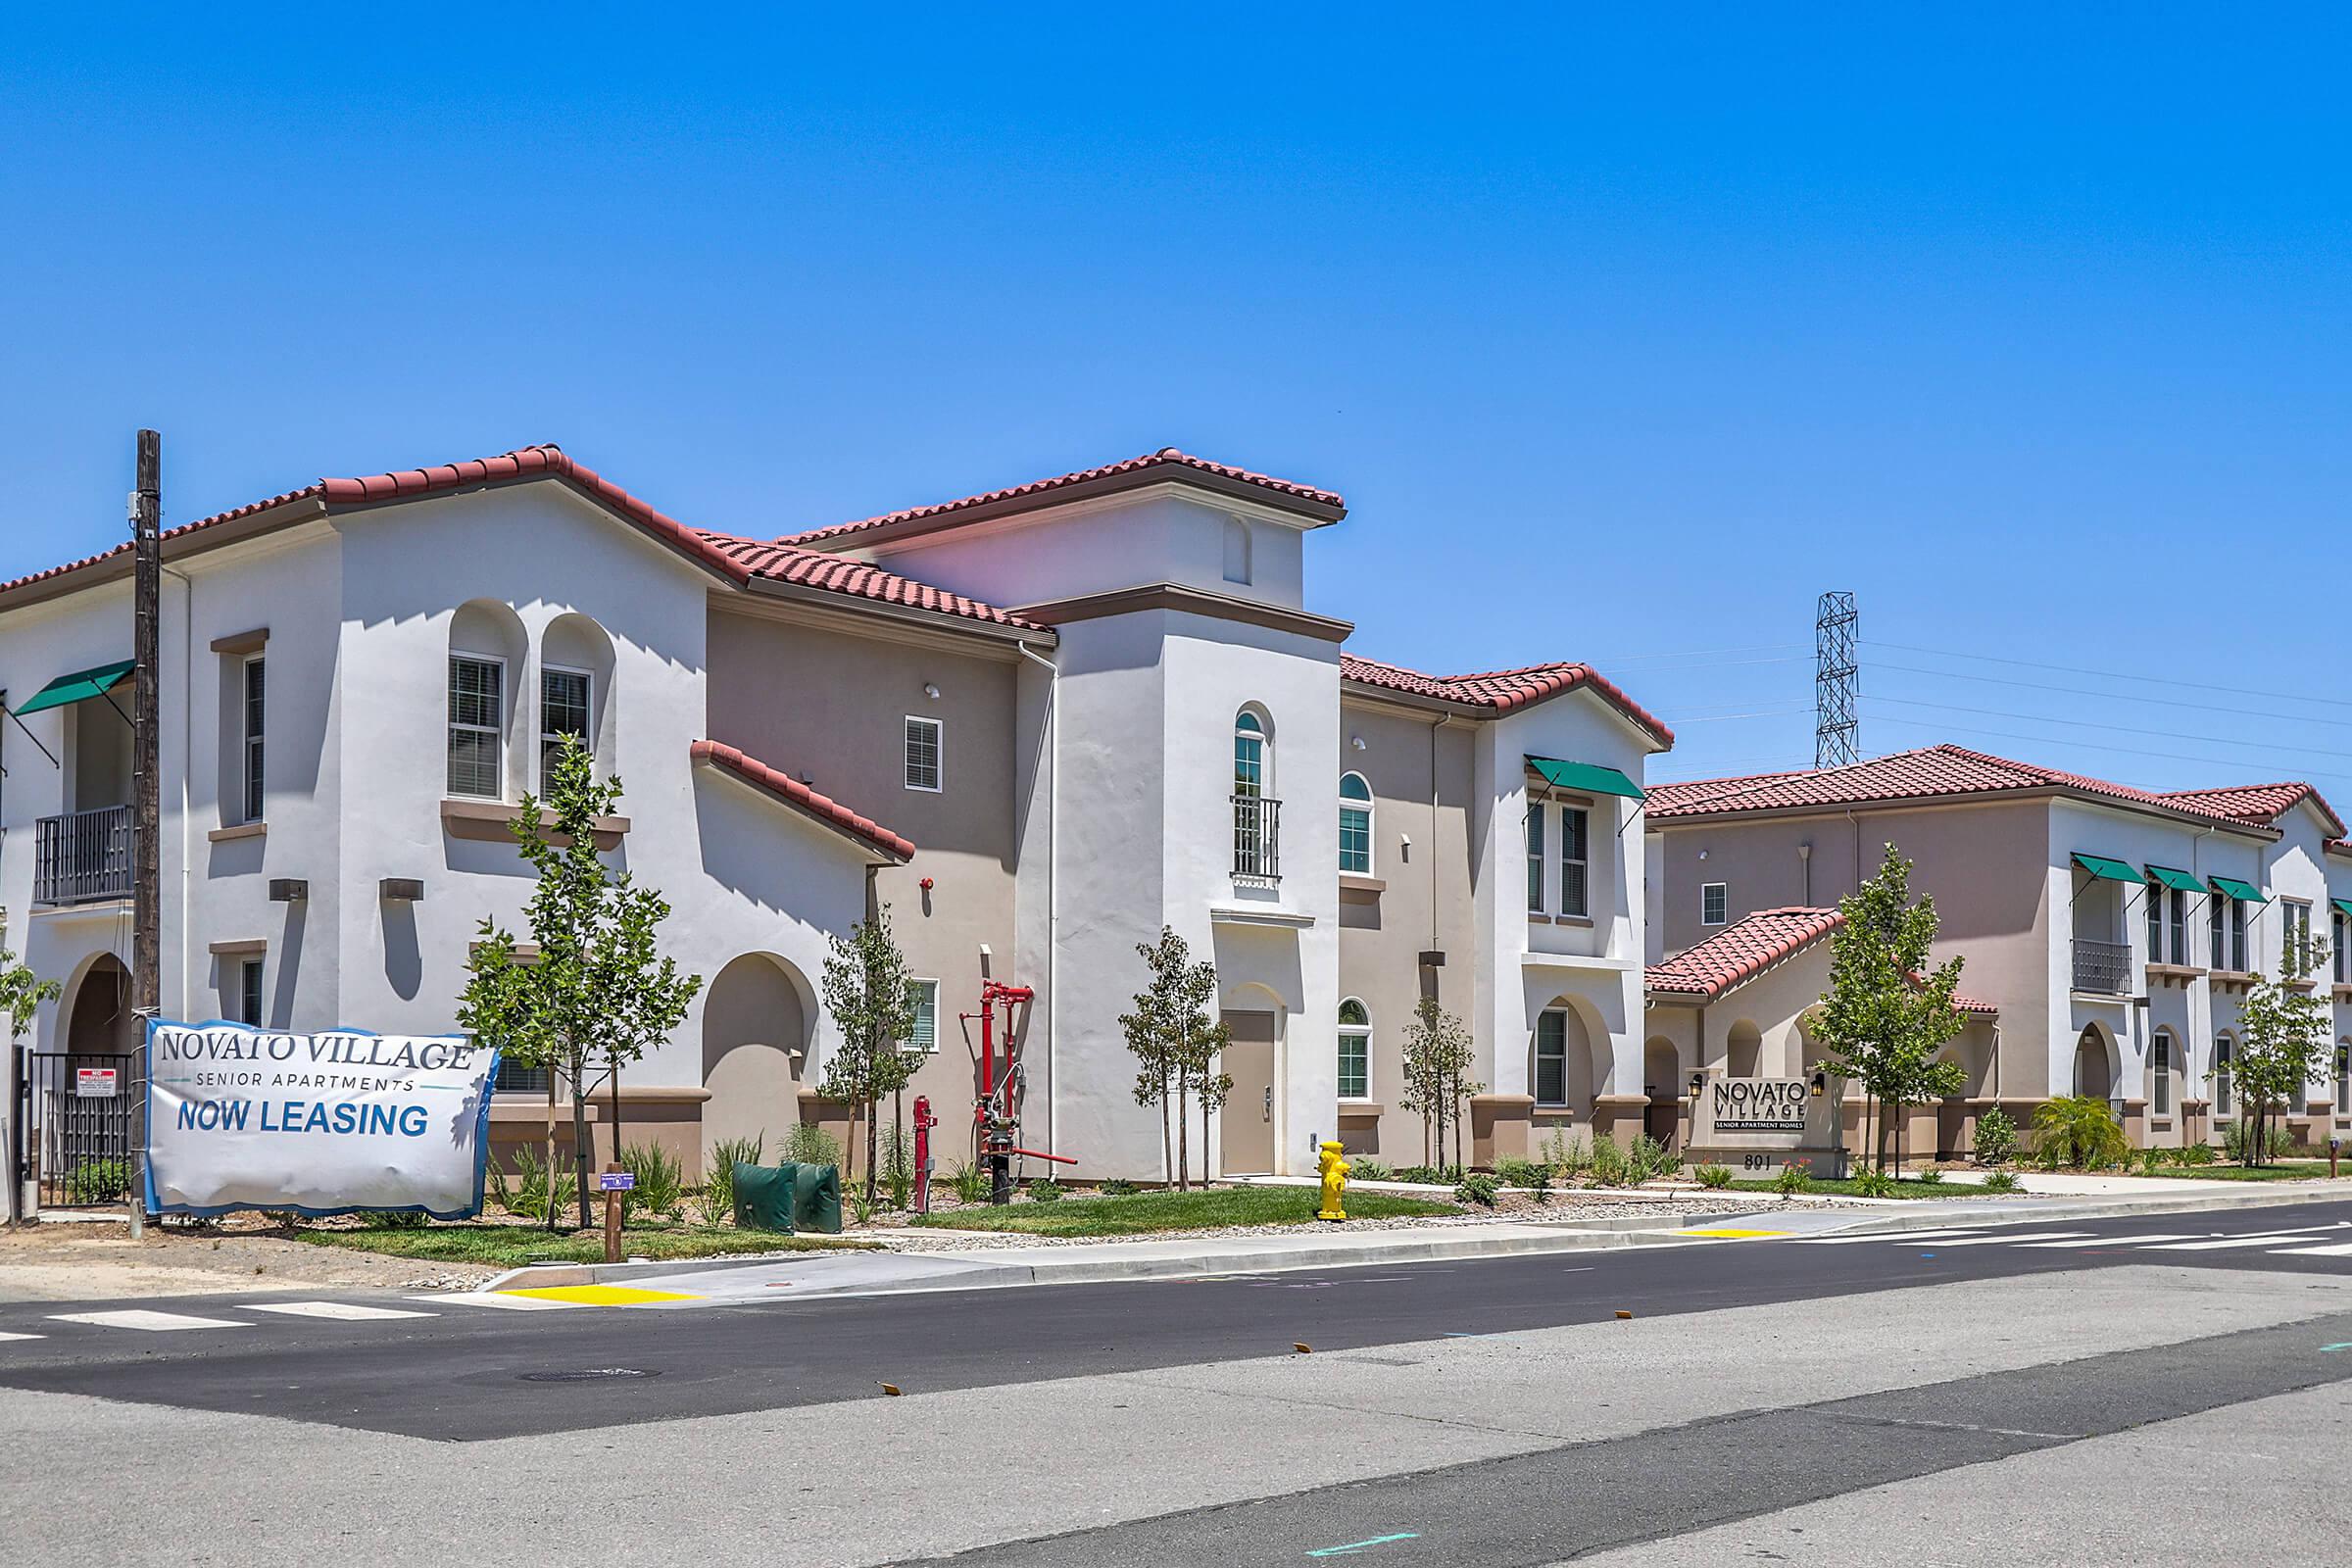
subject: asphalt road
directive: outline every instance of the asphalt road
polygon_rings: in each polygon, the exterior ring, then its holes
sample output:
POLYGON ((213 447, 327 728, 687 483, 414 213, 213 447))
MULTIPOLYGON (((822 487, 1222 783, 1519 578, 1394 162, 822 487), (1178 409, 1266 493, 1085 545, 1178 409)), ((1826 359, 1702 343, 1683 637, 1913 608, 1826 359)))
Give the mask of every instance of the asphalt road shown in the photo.
MULTIPOLYGON (((1990 1242, 1726 1243, 1491 1260, 1125 1284, 956 1292, 702 1307, 510 1313, 378 1297, 342 1298, 436 1312, 431 1316, 356 1322, 271 1317, 251 1297, 176 1298, 149 1305, 250 1327, 152 1334, 60 1320, 73 1313, 125 1307, 124 1302, 0 1305, 0 1332, 40 1336, 0 1342, 0 1387, 279 1418, 442 1441, 477 1441, 885 1397, 883 1384, 921 1394, 1249 1359, 1306 1344, 1317 1353, 1610 1321, 1623 1311, 1649 1318, 1975 1280, 2139 1264, 2351 1276, 2352 1258, 2278 1255, 2294 1243, 2182 1250, 2141 1238, 2253 1239, 2299 1230, 2352 1243, 2352 1203, 2340 1202, 1984 1230, 1990 1242), (2046 1248, 2027 1239, 2055 1234, 2067 1245, 2046 1248)), ((2352 1375, 2352 1354, 2328 1365, 2352 1375)))

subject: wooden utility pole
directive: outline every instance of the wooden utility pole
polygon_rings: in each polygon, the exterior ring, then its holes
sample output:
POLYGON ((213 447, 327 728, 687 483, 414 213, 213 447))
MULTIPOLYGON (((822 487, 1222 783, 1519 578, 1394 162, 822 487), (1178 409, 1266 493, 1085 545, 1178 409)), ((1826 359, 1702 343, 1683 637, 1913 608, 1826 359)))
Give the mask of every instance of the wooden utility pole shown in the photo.
POLYGON ((141 1030, 132 1089, 141 1109, 134 1113, 134 1143, 129 1200, 129 1226, 133 1239, 143 1235, 145 1216, 145 1083, 149 1072, 144 1030, 160 1011, 160 811, 158 693, 160 684, 161 510, 160 432, 143 428, 137 434, 136 486, 130 498, 129 514, 134 546, 134 600, 133 916, 132 1009, 141 1030))

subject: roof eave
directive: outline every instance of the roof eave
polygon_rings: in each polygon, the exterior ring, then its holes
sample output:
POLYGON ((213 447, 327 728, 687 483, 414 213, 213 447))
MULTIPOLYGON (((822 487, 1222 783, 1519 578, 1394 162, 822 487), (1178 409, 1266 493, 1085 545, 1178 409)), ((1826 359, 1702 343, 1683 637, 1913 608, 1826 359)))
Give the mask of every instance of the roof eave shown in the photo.
POLYGON ((882 600, 841 590, 819 587, 754 573, 738 585, 748 595, 887 619, 949 633, 1046 648, 1057 644, 1057 634, 1049 628, 999 622, 882 600))
POLYGON ((1076 481, 1040 492, 978 502, 935 514, 849 527, 829 536, 820 529, 784 538, 797 548, 828 553, 861 550, 986 522, 1167 484, 1184 486, 1296 516, 1314 529, 1336 523, 1348 515, 1347 507, 1298 496, 1255 482, 1170 462, 1076 481))

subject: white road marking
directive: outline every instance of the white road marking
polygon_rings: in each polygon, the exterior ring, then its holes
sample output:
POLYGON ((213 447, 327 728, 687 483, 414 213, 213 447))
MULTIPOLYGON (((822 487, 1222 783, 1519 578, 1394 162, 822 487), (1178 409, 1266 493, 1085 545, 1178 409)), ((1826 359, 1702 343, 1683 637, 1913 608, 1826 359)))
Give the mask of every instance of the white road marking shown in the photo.
POLYGON ((2317 1242, 2319 1233, 2295 1234, 2275 1234, 2243 1236, 2167 1244, 2150 1249, 2161 1250, 2193 1250, 2258 1249, 2276 1249, 2294 1242, 2317 1242))
POLYGON ((565 1310, 578 1308, 582 1303, 494 1293, 458 1293, 438 1296, 411 1296, 408 1299, 445 1304, 468 1305, 510 1310, 565 1310))
POLYGON ((2013 1244, 2070 1239, 2086 1235, 2079 1232, 2045 1232, 2015 1234, 1997 1234, 1971 1236, 1934 1242, 1934 1246, 1938 1249, 1984 1245, 2013 1244))
POLYGON ((2270 1255, 2292 1255, 2337 1257, 2352 1257, 2352 1244, 2335 1245, 2301 1248, 2278 1249, 2270 1255))
POLYGON ((38 1334, 0 1331, 0 1342, 36 1340, 46 1337, 38 1334))
POLYGON ((432 1317, 434 1313, 406 1309, 396 1309, 334 1301, 315 1300, 266 1303, 250 1303, 247 1309, 297 1316, 351 1321, 432 1317))
POLYGON ((204 1329, 218 1329, 256 1326, 250 1323, 146 1309, 122 1309, 83 1313, 52 1314, 52 1320, 96 1326, 158 1332, 204 1329))
POLYGON ((1892 1234, 1882 1233, 1858 1236, 1802 1237, 1794 1239, 1807 1245, 1857 1245, 1879 1243, 1906 1245, 1912 1242, 1950 1237, 1966 1236, 1978 1234, 1977 1228, 1926 1230, 1892 1234))
POLYGON ((2055 1249, 2081 1249, 2112 1246, 2119 1248, 2187 1240, 2192 1239, 2195 1233, 2159 1233, 2154 1234, 2114 1237, 2092 1237, 2082 1239, 2029 1243, 2029 1247, 2055 1249))

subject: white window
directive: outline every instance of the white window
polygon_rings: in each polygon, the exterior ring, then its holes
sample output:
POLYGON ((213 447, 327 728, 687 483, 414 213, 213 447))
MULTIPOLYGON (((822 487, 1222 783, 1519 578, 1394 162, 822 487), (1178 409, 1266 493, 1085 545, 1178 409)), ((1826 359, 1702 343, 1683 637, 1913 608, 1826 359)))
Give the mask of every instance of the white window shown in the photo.
POLYGON ((1544 888, 1545 868, 1544 825, 1545 809, 1542 804, 1531 803, 1526 815, 1527 884, 1527 907, 1531 913, 1542 913, 1545 908, 1544 888))
POLYGON ((1233 734, 1233 789, 1232 800, 1234 843, 1233 872, 1236 877, 1267 884, 1279 879, 1279 801, 1271 797, 1267 723, 1258 712, 1245 709, 1235 716, 1233 734))
POLYGON ((943 788, 943 759, 944 725, 941 720, 909 715, 905 719, 905 780, 906 789, 928 792, 940 792, 943 788))
POLYGON ((2346 983, 2348 972, 2348 961, 2346 952, 2347 921, 2345 915, 2340 909, 2331 914, 2330 930, 2331 934, 2330 946, 2333 981, 2338 984, 2346 983))
POLYGON ((235 1021, 258 1027, 263 1021, 263 992, 264 960, 258 957, 240 959, 238 966, 238 1013, 235 1021))
POLYGON ((1373 813, 1372 795, 1367 782, 1358 772, 1347 772, 1340 781, 1340 869, 1345 874, 1371 875, 1373 867, 1373 813))
POLYGON ((2147 961, 2154 963, 2164 961, 2164 889, 2152 881, 2144 888, 2147 948, 2147 961))
POLYGON ((2216 1118, 2227 1119, 2233 1115, 2231 1069, 2233 1044, 2227 1035, 2217 1039, 2215 1047, 2215 1066, 2213 1078, 2213 1113, 2216 1118))
POLYGON ((1566 1104, 1566 1013, 1559 1009, 1549 1009, 1539 1014, 1536 1032, 1534 1073, 1535 1098, 1539 1105, 1557 1106, 1566 1104))
POLYGON ((257 655, 244 660, 242 670, 243 773, 242 784, 242 820, 249 823, 264 821, 266 812, 266 785, 264 742, 266 710, 265 693, 265 659, 257 655))
POLYGON ((2335 1054, 2335 1081, 2334 1112, 2338 1119, 2352 1118, 2352 1041, 2338 1044, 2335 1054))
POLYGON ((546 789, 564 735, 576 736, 583 746, 593 751, 591 724, 592 676, 587 671, 550 665, 543 667, 540 714, 540 770, 542 791, 546 789))
POLYGON ((2169 1032, 2160 1031, 2155 1035, 2152 1047, 2153 1113, 2159 1116, 2169 1116, 2172 1112, 2172 1073, 2173 1038, 2169 1032))
POLYGON ((2298 971, 2308 966, 2312 953, 2311 921, 2312 907, 2308 902, 2281 900, 2282 929, 2282 956, 2290 966, 2298 971))
POLYGON ((505 704, 503 660, 454 653, 449 657, 447 784, 450 795, 490 799, 503 798, 502 759, 505 704))
POLYGON ((1588 867, 1588 810, 1584 808, 1571 806, 1561 808, 1560 877, 1558 912, 1564 915, 1585 916, 1589 914, 1587 875, 1588 867))
POLYGON ((939 983, 936 979, 910 979, 907 983, 907 1000, 912 1018, 909 1036, 904 1044, 906 1051, 928 1054, 937 1050, 937 1013, 939 983))
POLYGON ((1339 1010, 1338 1049, 1338 1097, 1342 1100, 1366 1100, 1370 1098, 1369 1067, 1371 1034, 1367 1009, 1360 1001, 1351 998, 1343 1002, 1339 1010))
POLYGON ((2225 894, 2214 892, 2209 900, 2210 968, 2220 970, 2228 968, 2227 959, 2226 937, 2228 918, 2226 907, 2231 903, 2225 894))
POLYGON ((1708 926, 1719 926, 1728 923, 1728 884, 1720 882, 1701 884, 1701 924, 1708 926))

